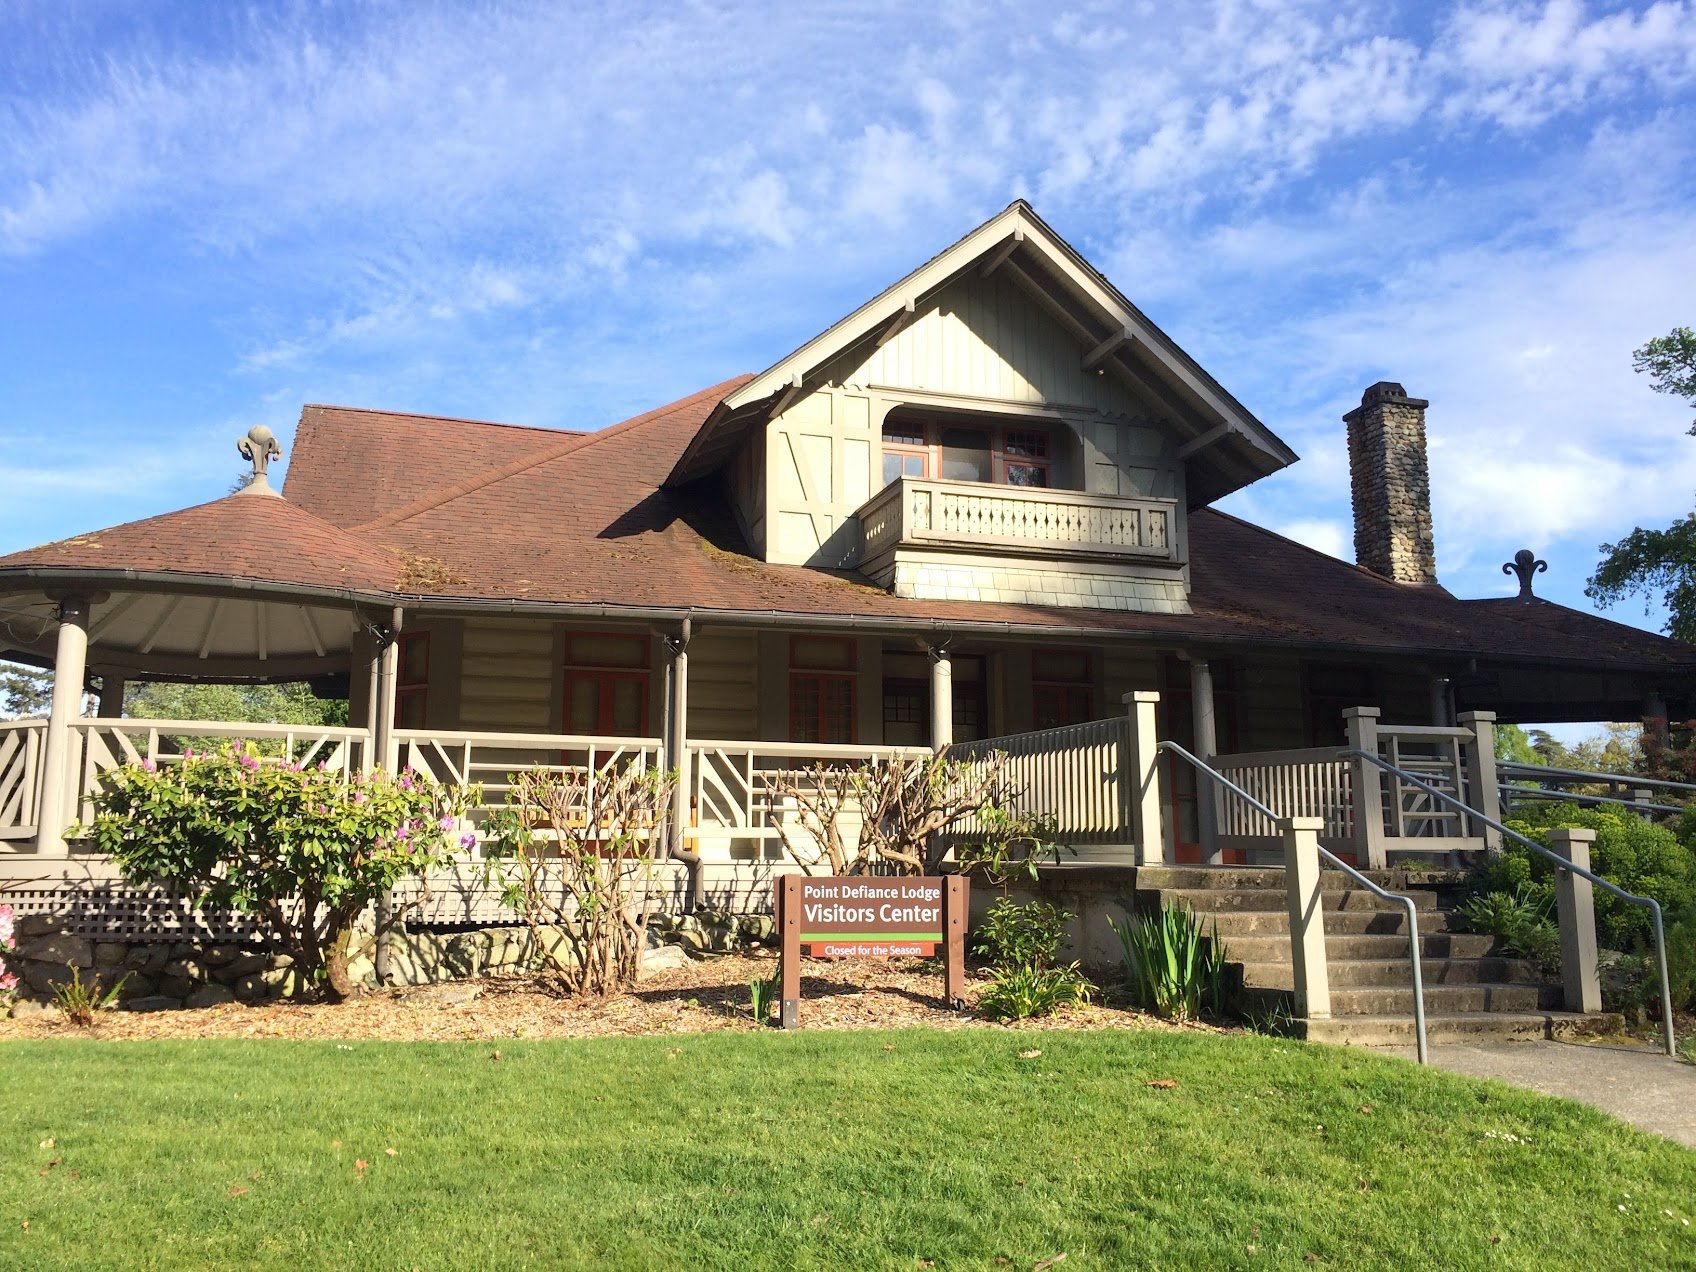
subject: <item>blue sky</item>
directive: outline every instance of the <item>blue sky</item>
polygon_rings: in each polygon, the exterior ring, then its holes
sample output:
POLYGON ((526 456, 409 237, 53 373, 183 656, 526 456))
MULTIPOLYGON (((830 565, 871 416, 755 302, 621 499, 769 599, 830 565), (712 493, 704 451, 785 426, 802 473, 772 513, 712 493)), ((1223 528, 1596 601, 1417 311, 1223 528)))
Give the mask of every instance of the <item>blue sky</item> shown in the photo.
MULTIPOLYGON (((0 6, 0 551, 218 496, 241 468, 232 441, 256 421, 289 438, 305 400, 573 427, 598 427, 744 370, 759 370, 1021 195, 1305 458, 1228 502, 1234 511, 1343 556, 1350 546, 1342 415, 1380 377, 1428 399, 1440 573, 1465 596, 1511 592, 1499 565, 1525 545, 1550 562, 1538 590, 1578 606, 1600 542, 1690 511, 1696 490, 1689 411, 1630 372, 1631 349, 1696 316, 1696 4, 1504 3, 891 4, 213 3, 11 0, 0 6)), ((1628 603, 1613 616, 1650 627, 1661 620, 1628 603)))

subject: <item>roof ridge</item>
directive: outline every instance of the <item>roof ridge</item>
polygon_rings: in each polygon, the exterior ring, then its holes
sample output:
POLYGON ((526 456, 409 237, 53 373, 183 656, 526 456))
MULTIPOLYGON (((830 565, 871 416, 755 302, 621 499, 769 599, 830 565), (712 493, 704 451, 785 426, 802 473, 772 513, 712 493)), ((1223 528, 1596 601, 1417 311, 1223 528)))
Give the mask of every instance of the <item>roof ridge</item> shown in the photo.
POLYGON ((401 508, 350 528, 359 531, 384 529, 501 481, 562 457, 572 454, 655 421, 662 416, 714 394, 720 396, 752 377, 744 375, 735 377, 602 429, 574 436, 559 445, 510 462, 497 469, 490 470, 435 495, 427 496, 401 508))
POLYGON ((1338 558, 1293 538, 1211 505, 1206 505, 1193 511, 1204 511, 1267 537, 1274 538, 1311 556, 1316 556, 1330 565, 1343 567, 1369 580, 1400 591, 1414 586, 1435 588, 1457 600, 1461 600, 1440 583, 1426 584, 1404 584, 1385 577, 1356 563, 1338 558))
POLYGON ((479 426, 530 431, 557 435, 582 436, 591 430, 556 428, 546 426, 464 417, 447 416, 421 412, 396 411, 390 409, 307 402, 301 405, 302 419, 308 410, 332 411, 372 415, 386 415, 400 418, 475 425, 479 426))

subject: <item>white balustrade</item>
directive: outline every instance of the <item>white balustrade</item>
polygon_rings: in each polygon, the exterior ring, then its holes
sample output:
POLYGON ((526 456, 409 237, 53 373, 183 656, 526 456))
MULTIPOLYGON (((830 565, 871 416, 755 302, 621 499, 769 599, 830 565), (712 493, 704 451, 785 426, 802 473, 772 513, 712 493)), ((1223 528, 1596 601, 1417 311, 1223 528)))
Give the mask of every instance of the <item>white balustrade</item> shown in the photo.
MULTIPOLYGON (((996 751, 1005 755, 1002 771, 1010 801, 1018 812, 1052 820, 1053 833, 1066 845, 1129 845, 1134 841, 1137 792, 1133 788, 1130 721, 1124 716, 961 744, 951 748, 950 756, 963 760, 985 759, 996 751)), ((967 838, 990 829, 974 817, 962 823, 956 834, 967 838)))
POLYGON ((859 511, 866 561, 902 545, 950 547, 1044 555, 1178 560, 1174 527, 1177 510, 1176 500, 1147 497, 1130 498, 1080 492, 901 477, 874 496, 859 511))
MULTIPOLYGON (((1327 845, 1346 844, 1352 833, 1352 783, 1348 764, 1337 758, 1336 748, 1308 748, 1213 756, 1211 765, 1254 798, 1286 817, 1319 818, 1322 823, 1319 835, 1327 845)), ((1276 824, 1243 800, 1227 797, 1221 802, 1219 831, 1223 846, 1231 848, 1275 847, 1281 834, 1276 824)))

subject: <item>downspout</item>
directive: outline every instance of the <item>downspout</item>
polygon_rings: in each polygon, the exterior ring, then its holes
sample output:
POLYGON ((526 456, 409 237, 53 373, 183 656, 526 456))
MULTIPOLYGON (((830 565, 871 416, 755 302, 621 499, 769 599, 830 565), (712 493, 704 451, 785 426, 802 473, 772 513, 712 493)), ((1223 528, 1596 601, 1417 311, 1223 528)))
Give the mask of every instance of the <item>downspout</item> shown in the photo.
POLYGON ((690 810, 691 766, 687 743, 688 647, 692 634, 692 621, 686 617, 681 621, 677 635, 665 639, 671 658, 667 668, 666 753, 667 766, 676 773, 676 783, 672 793, 665 847, 666 858, 683 862, 689 875, 687 910, 692 913, 704 904, 704 878, 698 849, 689 847, 685 836, 690 810))

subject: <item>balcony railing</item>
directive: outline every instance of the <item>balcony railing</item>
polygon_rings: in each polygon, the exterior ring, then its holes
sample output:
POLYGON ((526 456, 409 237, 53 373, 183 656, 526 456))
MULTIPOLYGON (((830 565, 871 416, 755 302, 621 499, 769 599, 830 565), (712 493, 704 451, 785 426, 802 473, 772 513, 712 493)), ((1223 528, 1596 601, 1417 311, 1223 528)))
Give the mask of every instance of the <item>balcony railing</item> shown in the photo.
POLYGON ((871 561, 902 546, 1114 560, 1134 559, 1175 564, 1181 563, 1176 500, 1148 497, 1129 498, 1074 491, 1037 489, 929 479, 900 478, 875 495, 858 511, 864 538, 863 561, 871 561))

